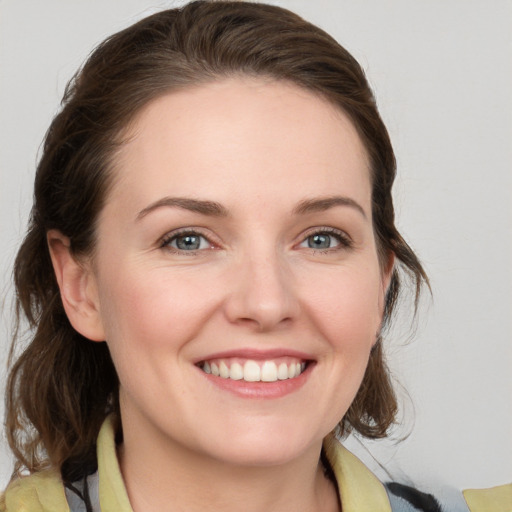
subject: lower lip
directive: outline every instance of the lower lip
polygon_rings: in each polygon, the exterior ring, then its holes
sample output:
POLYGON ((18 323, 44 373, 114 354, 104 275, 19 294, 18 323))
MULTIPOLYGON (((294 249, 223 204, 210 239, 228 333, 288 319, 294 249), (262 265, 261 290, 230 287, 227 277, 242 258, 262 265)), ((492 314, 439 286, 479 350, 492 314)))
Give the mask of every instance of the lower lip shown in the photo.
POLYGON ((200 369, 198 369, 209 382, 224 391, 229 392, 239 397, 253 399, 274 399, 283 397, 299 390, 305 383, 309 377, 314 366, 314 363, 309 363, 305 370, 297 377, 290 379, 280 380, 273 382, 247 382, 243 380, 236 380, 219 377, 204 372, 200 369))

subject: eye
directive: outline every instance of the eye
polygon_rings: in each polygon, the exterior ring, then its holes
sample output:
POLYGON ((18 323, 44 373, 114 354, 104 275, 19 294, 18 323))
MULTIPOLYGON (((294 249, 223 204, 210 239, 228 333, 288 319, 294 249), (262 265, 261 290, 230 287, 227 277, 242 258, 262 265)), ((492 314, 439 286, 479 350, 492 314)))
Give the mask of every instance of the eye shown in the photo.
POLYGON ((317 231, 307 236, 299 246, 300 247, 323 251, 340 248, 341 247, 349 247, 352 245, 350 240, 347 235, 340 231, 332 229, 326 229, 317 231))
POLYGON ((207 249, 211 249, 213 245, 206 237, 194 231, 187 231, 171 234, 162 241, 162 247, 170 249, 179 252, 190 252, 207 249))

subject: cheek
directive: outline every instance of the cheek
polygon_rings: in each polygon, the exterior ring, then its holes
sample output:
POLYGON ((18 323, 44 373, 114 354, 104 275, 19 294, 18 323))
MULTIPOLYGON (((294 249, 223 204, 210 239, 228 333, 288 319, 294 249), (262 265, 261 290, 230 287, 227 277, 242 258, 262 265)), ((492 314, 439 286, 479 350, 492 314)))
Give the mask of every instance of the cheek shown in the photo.
POLYGON ((171 349, 178 350, 197 334, 215 306, 214 286, 209 284, 207 279, 198 280, 195 276, 174 272, 166 272, 161 269, 139 270, 133 268, 125 269, 118 267, 118 271, 110 273, 107 279, 103 279, 100 291, 101 310, 108 344, 114 352, 118 345, 122 345, 124 354, 128 356, 128 351, 144 353, 146 357, 158 357, 158 349, 167 350, 171 349))
POLYGON ((360 352, 363 354, 369 350, 375 341, 381 322, 381 313, 382 291, 379 274, 371 266, 357 270, 344 268, 337 271, 327 273, 323 276, 317 274, 313 281, 305 285, 311 292, 306 306, 316 321, 316 325, 335 350, 360 352))
POLYGON ((307 314, 313 321, 314 334, 322 336, 324 352, 321 356, 322 372, 311 376, 317 379, 318 388, 323 389, 322 399, 326 405, 325 417, 329 420, 327 425, 332 429, 346 413, 356 395, 364 376, 371 350, 376 340, 376 334, 380 328, 381 316, 379 304, 381 292, 380 275, 372 266, 363 266, 357 269, 345 267, 316 274, 314 279, 304 283, 306 288, 310 290, 309 300, 303 305, 307 308, 307 314))

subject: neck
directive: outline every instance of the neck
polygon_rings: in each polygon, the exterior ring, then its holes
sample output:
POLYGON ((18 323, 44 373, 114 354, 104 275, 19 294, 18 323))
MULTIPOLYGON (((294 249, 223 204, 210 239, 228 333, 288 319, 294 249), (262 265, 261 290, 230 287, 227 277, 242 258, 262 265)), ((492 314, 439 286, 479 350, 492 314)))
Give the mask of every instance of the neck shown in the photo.
POLYGON ((227 511, 242 509, 247 512, 275 512, 285 510, 300 512, 312 511, 333 512, 339 511, 337 492, 333 483, 326 477, 320 460, 321 442, 293 460, 282 464, 267 466, 246 466, 213 459, 181 445, 158 442, 157 437, 140 436, 125 430, 124 442, 118 449, 118 458, 130 501, 134 512, 145 512, 153 510, 197 512, 207 510, 227 511))

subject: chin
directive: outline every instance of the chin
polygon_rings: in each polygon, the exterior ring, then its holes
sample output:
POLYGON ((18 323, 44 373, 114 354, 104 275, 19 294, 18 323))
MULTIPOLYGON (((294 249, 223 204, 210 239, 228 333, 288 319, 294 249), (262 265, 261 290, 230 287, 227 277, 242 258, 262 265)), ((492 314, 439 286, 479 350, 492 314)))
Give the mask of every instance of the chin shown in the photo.
MULTIPOLYGON (((276 423, 272 425, 256 425, 239 430, 235 433, 231 430, 224 435, 214 446, 215 454, 211 454, 216 458, 233 465, 258 467, 283 465, 296 459, 313 450, 320 452, 322 441, 324 436, 320 435, 314 436, 297 428, 297 426, 280 424, 276 423)), ((209 440, 210 448, 212 436, 209 440)))

